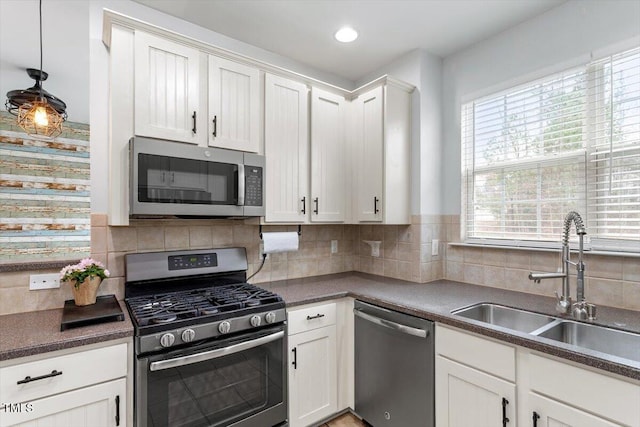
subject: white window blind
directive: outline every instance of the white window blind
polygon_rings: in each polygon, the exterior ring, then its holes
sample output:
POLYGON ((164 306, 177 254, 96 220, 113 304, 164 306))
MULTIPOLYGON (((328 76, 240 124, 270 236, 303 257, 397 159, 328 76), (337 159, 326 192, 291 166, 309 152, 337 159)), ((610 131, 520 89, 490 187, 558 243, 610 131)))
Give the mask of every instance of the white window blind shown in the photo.
POLYGON ((592 235, 592 246, 608 249, 623 249, 630 246, 640 250, 640 49, 636 49, 593 63, 589 69, 593 77, 593 89, 589 107, 593 114, 592 135, 589 156, 589 190, 588 204, 589 220, 588 225, 592 235))
POLYGON ((564 216, 571 210, 577 210, 586 221, 588 235, 594 246, 620 250, 640 244, 640 48, 557 74, 464 104, 462 108, 463 237, 466 241, 531 246, 547 245, 560 242, 564 216))

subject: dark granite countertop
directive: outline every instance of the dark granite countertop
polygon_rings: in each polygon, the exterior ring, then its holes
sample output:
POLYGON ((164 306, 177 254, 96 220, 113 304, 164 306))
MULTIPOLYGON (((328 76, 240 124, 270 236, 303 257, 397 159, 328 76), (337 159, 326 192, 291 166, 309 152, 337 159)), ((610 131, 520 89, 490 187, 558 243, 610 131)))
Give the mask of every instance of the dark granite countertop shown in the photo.
MULTIPOLYGON (((360 273, 343 273, 330 275, 259 284, 281 295, 289 307, 348 296, 391 309, 414 315, 552 355, 634 379, 640 380, 640 363, 540 337, 452 315, 451 310, 482 302, 491 302, 559 317, 555 311, 555 298, 443 280, 422 284, 360 273)), ((640 313, 633 311, 598 305, 598 320, 593 323, 634 332, 640 332, 640 313)))
MULTIPOLYGON (((290 307, 349 296, 364 301, 445 324, 535 350, 634 379, 640 380, 640 363, 512 330, 452 315, 451 310, 482 302, 490 302, 546 314, 558 317, 554 311, 555 298, 443 280, 422 284, 354 272, 258 284, 281 295, 290 307)), ((0 342, 0 361, 6 360, 121 338, 133 336, 133 326, 124 302, 120 301, 126 320, 70 329, 60 333, 62 309, 57 309, 0 316, 0 327, 2 331, 0 342)), ((598 320, 594 323, 620 329, 640 333, 640 313, 633 311, 598 305, 598 320)))
POLYGON ((39 354, 52 351, 76 347, 106 341, 133 336, 133 327, 128 312, 123 301, 119 301, 125 317, 124 321, 116 321, 68 329, 62 332, 60 331, 63 309, 57 309, 20 313, 0 316, 1 337, 0 342, 0 361, 39 354))

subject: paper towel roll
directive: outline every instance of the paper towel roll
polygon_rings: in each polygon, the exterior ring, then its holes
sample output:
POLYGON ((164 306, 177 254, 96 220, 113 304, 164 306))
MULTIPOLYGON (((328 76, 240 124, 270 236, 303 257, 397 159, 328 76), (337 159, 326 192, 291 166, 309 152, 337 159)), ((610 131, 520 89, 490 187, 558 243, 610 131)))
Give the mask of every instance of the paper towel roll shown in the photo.
POLYGON ((299 244, 299 237, 297 232, 266 232, 262 234, 264 246, 263 251, 266 254, 293 251, 297 251, 299 244))

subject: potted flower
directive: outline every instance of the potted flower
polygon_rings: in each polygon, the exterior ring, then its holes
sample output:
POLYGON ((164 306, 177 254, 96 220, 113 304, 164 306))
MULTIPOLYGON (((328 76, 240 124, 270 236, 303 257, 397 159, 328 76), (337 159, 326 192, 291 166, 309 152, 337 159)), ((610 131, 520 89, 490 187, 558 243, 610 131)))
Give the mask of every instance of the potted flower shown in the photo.
POLYGON ((91 258, 84 258, 77 264, 65 266, 60 273, 60 277, 61 281, 69 283, 72 287, 72 291, 74 296, 75 304, 81 306, 95 304, 98 288, 103 279, 107 278, 110 274, 102 263, 91 258))

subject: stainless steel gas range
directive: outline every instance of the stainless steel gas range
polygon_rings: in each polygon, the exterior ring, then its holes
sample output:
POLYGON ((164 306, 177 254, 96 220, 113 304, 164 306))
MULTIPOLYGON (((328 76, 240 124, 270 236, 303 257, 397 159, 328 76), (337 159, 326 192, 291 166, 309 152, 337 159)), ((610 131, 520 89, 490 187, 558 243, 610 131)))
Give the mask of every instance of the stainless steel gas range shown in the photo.
POLYGON ((134 406, 136 427, 216 426, 255 427, 287 426, 286 320, 285 303, 278 295, 246 282, 247 259, 244 247, 216 249, 129 254, 125 256, 126 264, 125 300, 135 327, 135 355, 134 406))

